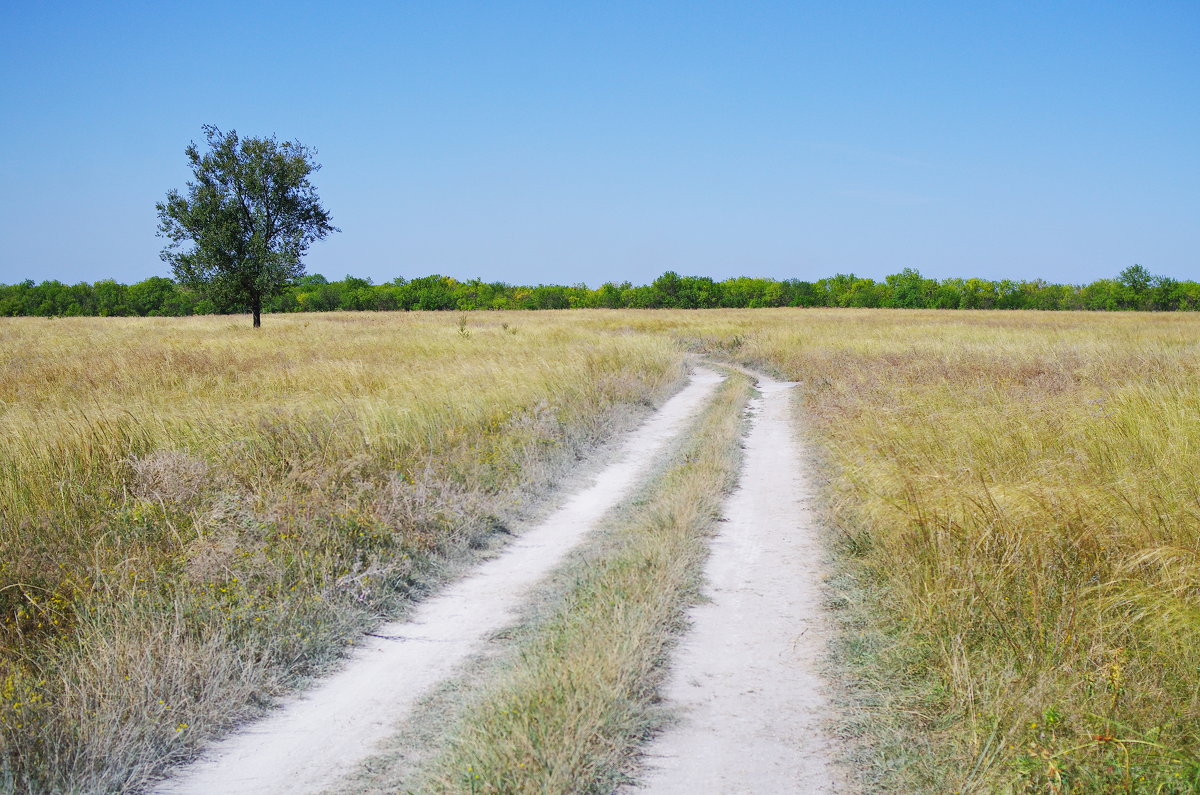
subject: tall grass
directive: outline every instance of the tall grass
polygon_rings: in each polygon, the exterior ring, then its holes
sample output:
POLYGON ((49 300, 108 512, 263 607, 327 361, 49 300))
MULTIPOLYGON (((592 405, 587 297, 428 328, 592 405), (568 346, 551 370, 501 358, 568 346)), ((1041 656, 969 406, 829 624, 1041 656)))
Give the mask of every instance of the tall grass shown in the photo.
POLYGON ((842 639, 861 688, 873 692, 875 791, 1189 792, 1200 786, 1200 320, 1189 316, 826 310, 753 310, 700 312, 580 312, 569 315, 335 315, 280 318, 260 336, 232 320, 10 320, 0 329, 0 749, 7 788, 116 790, 134 785, 328 660, 355 630, 427 586, 439 560, 480 540, 518 491, 544 480, 588 440, 605 435, 621 405, 655 400, 679 378, 678 345, 771 369, 805 383, 805 424, 827 467, 826 499, 848 575, 866 602, 865 624, 842 639))
POLYGON ((826 496, 852 576, 871 594, 875 640, 859 662, 865 688, 882 692, 871 725, 900 721, 900 741, 879 748, 878 768, 892 771, 869 786, 903 791, 1188 792, 1200 789, 1200 386, 1200 321, 1192 317, 857 311, 778 312, 646 319, 697 347, 765 366, 805 383, 807 428, 827 459, 829 481, 826 496))
POLYGON ((333 659, 355 633, 429 587, 443 562, 482 542, 524 495, 541 487, 588 445, 620 426, 630 407, 658 402, 680 379, 682 358, 666 339, 596 331, 585 316, 492 314, 469 319, 413 314, 280 317, 259 334, 233 319, 17 319, 0 322, 0 748, 0 790, 116 792, 137 786, 333 659))

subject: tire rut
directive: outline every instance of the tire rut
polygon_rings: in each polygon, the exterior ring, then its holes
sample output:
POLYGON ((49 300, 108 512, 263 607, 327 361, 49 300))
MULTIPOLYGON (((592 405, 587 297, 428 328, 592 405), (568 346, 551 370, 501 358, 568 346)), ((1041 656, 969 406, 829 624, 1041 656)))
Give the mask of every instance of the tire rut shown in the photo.
POLYGON ((377 743, 389 737, 422 696, 453 675, 484 644, 489 635, 514 622, 527 590, 555 567, 596 526, 606 513, 632 492, 673 440, 685 431, 724 377, 709 369, 698 366, 686 386, 625 439, 613 462, 597 474, 592 484, 576 493, 546 519, 515 538, 498 556, 415 608, 411 620, 381 626, 364 639, 343 668, 257 722, 251 723, 211 747, 199 761, 180 769, 152 790, 159 795, 253 794, 257 795, 319 793, 375 751, 377 743))

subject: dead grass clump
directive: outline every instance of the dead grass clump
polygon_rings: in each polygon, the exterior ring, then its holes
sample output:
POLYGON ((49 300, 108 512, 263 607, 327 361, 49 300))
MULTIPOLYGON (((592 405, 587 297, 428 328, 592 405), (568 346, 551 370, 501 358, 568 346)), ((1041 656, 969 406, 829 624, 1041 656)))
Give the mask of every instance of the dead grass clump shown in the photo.
POLYGON ((136 499, 170 503, 179 506, 185 506, 194 502, 201 495, 210 466, 204 460, 178 451, 158 450, 146 456, 132 459, 129 464, 132 471, 131 491, 136 499))
POLYGON ((453 544, 471 540, 472 533, 493 506, 480 492, 440 478, 428 468, 404 475, 391 475, 378 490, 372 502, 377 520, 401 536, 406 546, 421 552, 429 552, 451 539, 453 544))

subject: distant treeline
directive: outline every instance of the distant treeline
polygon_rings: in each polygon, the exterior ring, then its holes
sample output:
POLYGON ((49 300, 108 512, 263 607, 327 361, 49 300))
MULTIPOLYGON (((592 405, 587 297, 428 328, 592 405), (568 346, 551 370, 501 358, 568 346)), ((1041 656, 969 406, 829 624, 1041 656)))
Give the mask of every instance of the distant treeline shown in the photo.
MULTIPOLYGON (((667 272, 647 285, 608 282, 599 287, 547 285, 519 286, 501 282, 465 281, 437 275, 379 283, 350 276, 333 282, 318 274, 306 276, 264 305, 265 311, 400 310, 553 309, 582 308, 867 307, 966 309, 1114 310, 1200 310, 1200 283, 1152 275, 1141 265, 1133 265, 1114 277, 1082 285, 1051 284, 1042 280, 1024 281, 947 278, 941 280, 924 277, 912 268, 886 277, 883 281, 843 274, 814 281, 740 277, 719 281, 667 272)), ((219 304, 166 278, 153 277, 129 286, 110 280, 70 285, 55 281, 0 284, 0 316, 173 316, 245 312, 248 307, 219 304)))

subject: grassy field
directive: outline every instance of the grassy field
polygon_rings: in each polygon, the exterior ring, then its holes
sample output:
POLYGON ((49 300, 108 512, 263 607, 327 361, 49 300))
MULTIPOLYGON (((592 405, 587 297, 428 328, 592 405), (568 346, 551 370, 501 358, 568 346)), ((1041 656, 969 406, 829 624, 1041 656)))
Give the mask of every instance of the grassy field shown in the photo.
POLYGON ((1200 362, 1200 319, 1189 315, 1127 315, 862 311, 806 312, 767 311, 649 317, 639 327, 672 334, 688 345, 770 368, 805 383, 804 425, 826 466, 828 515, 839 536, 845 574, 841 599, 859 602, 848 618, 840 649, 855 668, 871 748, 858 759, 874 790, 1188 793, 1200 789, 1200 362))
POLYGON ((668 340, 644 335, 605 334, 550 313, 482 316, 356 314, 271 318, 270 328, 257 335, 239 319, 137 320, 7 320, 0 324, 0 644, 0 790, 115 792, 137 784, 302 678, 325 667, 358 632, 427 587, 445 565, 485 540, 523 495, 533 494, 582 451, 667 394, 680 381, 681 356, 668 340))
MULTIPOLYGON (((334 658, 347 638, 436 579, 440 567, 486 537, 521 491, 536 490, 592 440, 609 435, 632 406, 659 401, 679 380, 683 350, 736 360, 804 382, 800 421, 828 479, 823 496, 841 571, 832 596, 844 619, 838 659, 856 697, 857 762, 870 791, 1191 792, 1200 787, 1200 318, 1189 315, 846 310, 594 311, 563 313, 273 315, 257 336, 239 319, 5 320, 0 334, 0 788, 114 790, 131 785, 334 658)), ((452 762, 439 780, 453 791, 452 762)))

